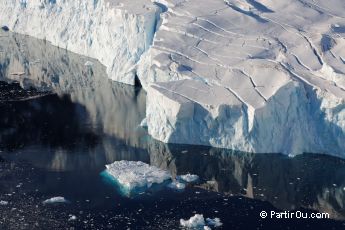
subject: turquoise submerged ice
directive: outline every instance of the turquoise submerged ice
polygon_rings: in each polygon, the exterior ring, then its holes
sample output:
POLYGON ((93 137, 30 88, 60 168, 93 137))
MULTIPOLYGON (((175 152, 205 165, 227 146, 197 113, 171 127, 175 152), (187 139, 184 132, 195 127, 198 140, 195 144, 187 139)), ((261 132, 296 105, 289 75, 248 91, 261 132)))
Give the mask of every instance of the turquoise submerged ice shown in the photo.
POLYGON ((106 165, 105 173, 115 180, 123 194, 128 195, 138 192, 142 192, 150 188, 154 185, 162 184, 167 181, 171 179, 171 174, 168 172, 158 168, 154 166, 151 166, 143 162, 138 161, 117 161, 111 164, 106 165))

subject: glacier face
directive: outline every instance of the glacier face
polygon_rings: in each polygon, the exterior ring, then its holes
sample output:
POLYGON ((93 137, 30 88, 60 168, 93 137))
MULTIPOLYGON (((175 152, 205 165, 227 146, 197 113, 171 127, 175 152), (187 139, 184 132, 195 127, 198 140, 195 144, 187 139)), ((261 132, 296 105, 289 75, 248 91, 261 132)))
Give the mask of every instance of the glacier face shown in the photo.
POLYGON ((326 4, 320 0, 295 0, 290 2, 266 0, 197 0, 183 1, 179 0, 137 1, 124 0, 74 1, 5 0, 0 3, 0 25, 7 25, 11 30, 51 41, 55 45, 95 58, 107 67, 108 76, 113 80, 133 84, 137 75, 148 94, 146 120, 149 133, 155 138, 164 142, 206 145, 252 152, 275 152, 290 153, 313 152, 343 155, 345 148, 345 55, 345 7, 340 0, 332 0, 326 4))

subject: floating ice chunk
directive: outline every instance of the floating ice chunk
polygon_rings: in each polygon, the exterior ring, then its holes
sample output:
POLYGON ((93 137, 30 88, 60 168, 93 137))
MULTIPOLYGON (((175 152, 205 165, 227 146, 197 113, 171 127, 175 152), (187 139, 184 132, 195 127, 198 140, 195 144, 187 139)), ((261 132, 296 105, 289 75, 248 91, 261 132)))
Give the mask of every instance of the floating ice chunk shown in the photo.
POLYGON ((223 225, 220 219, 218 218, 210 219, 212 218, 207 218, 206 221, 207 225, 214 227, 219 227, 223 225))
POLYGON ((202 214, 196 214, 188 220, 180 219, 180 224, 181 226, 186 228, 201 229, 205 226, 205 220, 202 214))
POLYGON ((196 214, 188 220, 180 219, 180 224, 182 227, 194 229, 202 229, 207 230, 212 229, 209 227, 219 227, 223 225, 220 219, 218 218, 210 219, 212 218, 207 218, 205 223, 205 220, 202 214, 196 214))
POLYGON ((180 190, 184 190, 186 186, 185 184, 177 181, 173 181, 172 183, 168 184, 168 187, 172 189, 180 190))
POLYGON ((191 183, 196 181, 200 178, 199 177, 198 175, 191 174, 187 173, 189 174, 177 176, 177 177, 178 180, 182 180, 188 183, 191 183))
POLYGON ((75 215, 71 215, 70 213, 68 221, 73 221, 77 219, 77 217, 75 215))
POLYGON ((149 188, 154 184, 161 184, 166 181, 171 179, 171 174, 168 172, 158 168, 139 161, 138 162, 134 161, 117 161, 111 164, 107 165, 105 170, 106 174, 111 176, 118 184, 120 186, 120 190, 127 195, 129 195, 133 192, 137 192, 144 191, 149 188))
POLYGON ((63 197, 62 197, 58 196, 60 197, 55 197, 48 199, 44 201, 43 200, 43 204, 47 204, 60 203, 69 203, 69 201, 63 197))
POLYGON ((0 203, 1 206, 5 206, 8 205, 8 201, 5 201, 1 200, 0 203))

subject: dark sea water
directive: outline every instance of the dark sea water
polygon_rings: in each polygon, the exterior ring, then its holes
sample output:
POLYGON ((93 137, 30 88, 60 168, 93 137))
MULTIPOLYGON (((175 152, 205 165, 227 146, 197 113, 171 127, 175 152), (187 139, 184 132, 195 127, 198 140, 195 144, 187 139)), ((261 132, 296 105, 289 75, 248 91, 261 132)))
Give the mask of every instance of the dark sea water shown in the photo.
POLYGON ((218 229, 345 229, 345 160, 319 154, 304 154, 292 158, 278 154, 253 154, 200 146, 168 145, 151 139, 139 125, 145 116, 145 93, 142 89, 112 82, 106 78, 106 69, 96 61, 52 46, 47 42, 16 34, 0 32, 0 201, 9 202, 0 206, 0 229, 180 229, 179 220, 188 218, 198 213, 210 218, 219 217, 224 225, 218 229), (162 188, 131 197, 121 196, 115 186, 101 176, 106 164, 120 160, 142 161, 169 171, 174 176, 191 172, 200 176, 199 183, 190 185, 182 192, 162 188), (307 213, 327 212, 331 219, 260 219, 260 211, 286 211, 293 212, 297 210, 307 213), (57 196, 65 197, 70 203, 44 205, 42 201, 57 196), (88 60, 93 65, 84 65, 88 60))

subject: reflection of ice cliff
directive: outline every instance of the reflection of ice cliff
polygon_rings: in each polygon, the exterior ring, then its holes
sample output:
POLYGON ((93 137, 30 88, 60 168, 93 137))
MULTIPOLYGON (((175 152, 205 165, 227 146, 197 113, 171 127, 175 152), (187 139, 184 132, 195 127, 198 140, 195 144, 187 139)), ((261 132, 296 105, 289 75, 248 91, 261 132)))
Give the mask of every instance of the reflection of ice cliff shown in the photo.
POLYGON ((42 90, 51 90, 61 95, 68 94, 73 102, 82 105, 87 110, 90 122, 90 125, 98 124, 102 124, 101 130, 110 135, 114 135, 124 140, 129 144, 135 146, 139 145, 139 137, 135 138, 135 129, 145 115, 145 96, 143 92, 132 87, 119 84, 114 85, 106 76, 105 69, 98 61, 68 52, 53 46, 47 42, 22 35, 9 33, 2 33, 0 39, 0 67, 0 79, 19 81, 24 88, 33 86, 42 90))
POLYGON ((305 208, 330 213, 332 218, 345 219, 345 162, 339 159, 320 155, 310 155, 306 154, 291 158, 280 155, 271 154, 267 155, 261 155, 244 153, 212 148, 202 147, 190 149, 186 146, 167 145, 155 142, 149 148, 151 164, 155 165, 168 170, 174 175, 188 173, 188 172, 196 174, 203 178, 205 182, 200 187, 215 191, 235 195, 239 195, 270 202, 277 208, 285 210, 291 210, 301 208, 305 208))

